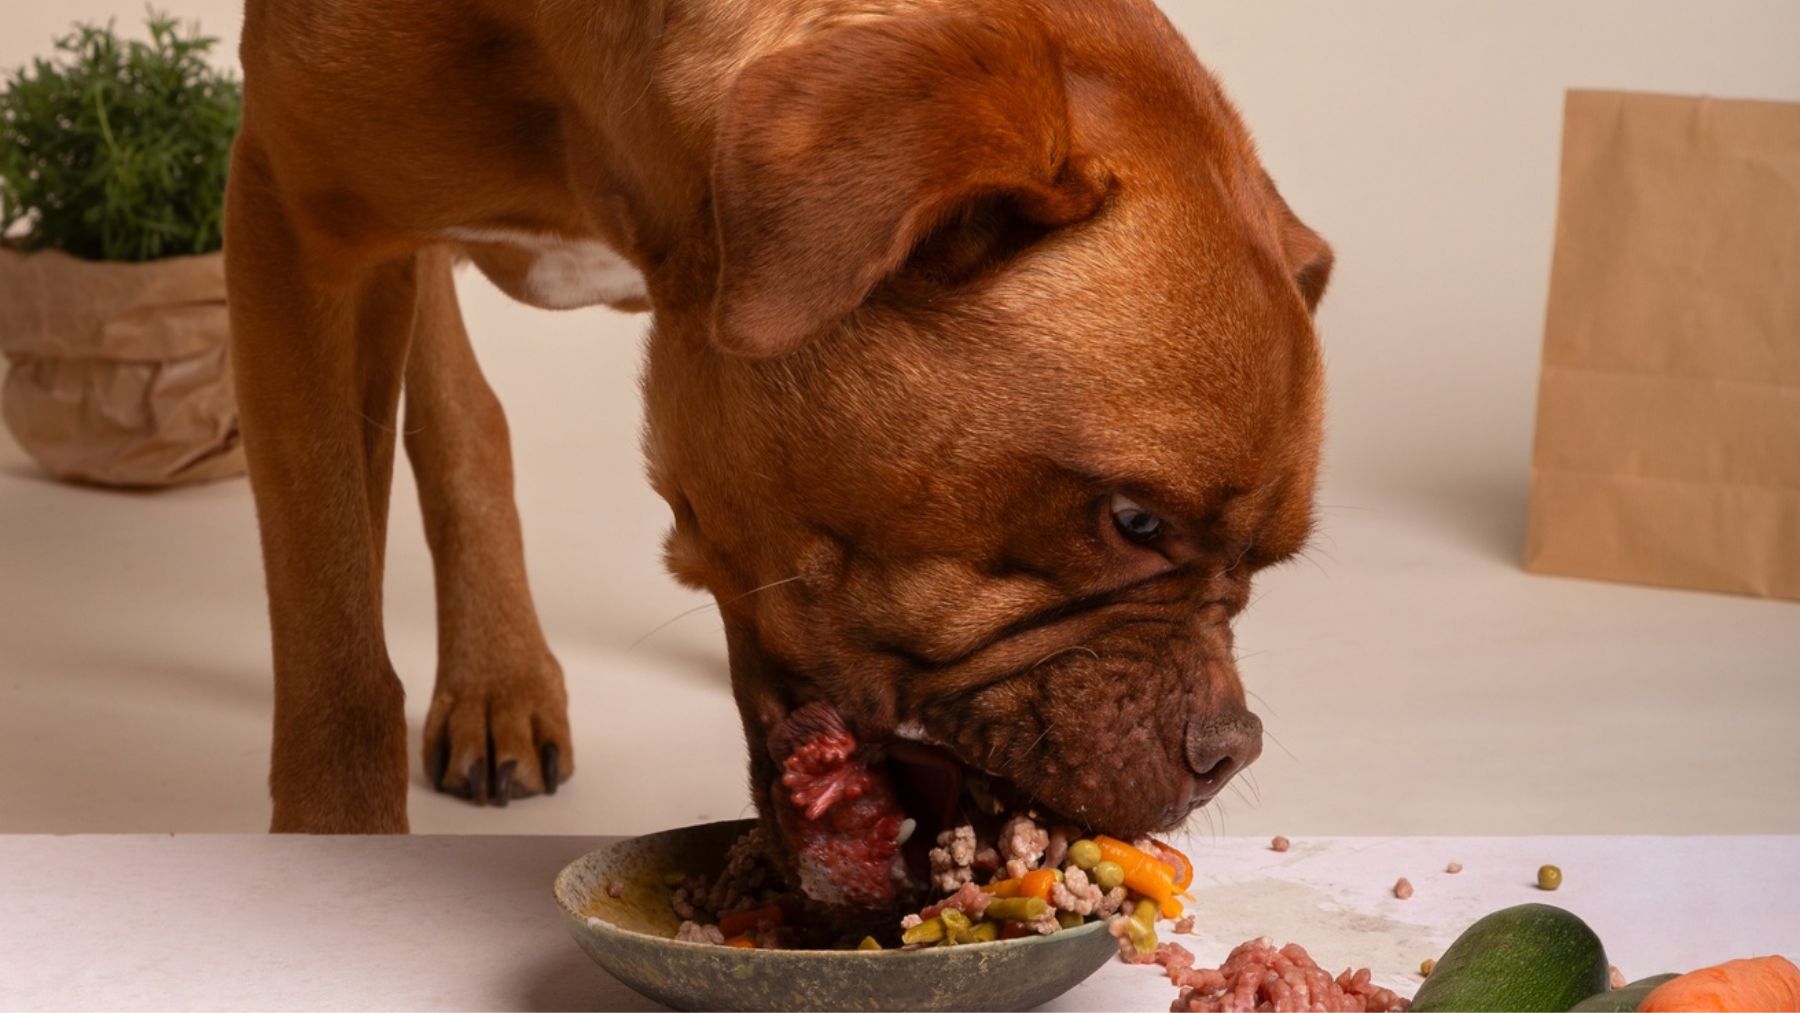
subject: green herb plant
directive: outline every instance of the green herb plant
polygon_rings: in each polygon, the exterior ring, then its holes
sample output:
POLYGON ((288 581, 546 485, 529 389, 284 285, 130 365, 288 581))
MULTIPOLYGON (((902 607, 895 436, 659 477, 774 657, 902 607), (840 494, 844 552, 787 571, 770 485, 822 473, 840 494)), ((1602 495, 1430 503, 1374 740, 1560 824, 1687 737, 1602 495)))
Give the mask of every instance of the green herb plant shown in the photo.
POLYGON ((152 11, 147 16, 149 41, 121 41, 111 25, 78 24, 55 44, 56 56, 9 73, 0 94, 0 235, 24 226, 12 241, 22 249, 54 248, 82 258, 127 261, 210 252, 221 247, 222 206, 229 153, 241 116, 241 87, 233 75, 211 67, 205 59, 217 39, 199 35, 197 26, 180 27, 172 17, 152 11))

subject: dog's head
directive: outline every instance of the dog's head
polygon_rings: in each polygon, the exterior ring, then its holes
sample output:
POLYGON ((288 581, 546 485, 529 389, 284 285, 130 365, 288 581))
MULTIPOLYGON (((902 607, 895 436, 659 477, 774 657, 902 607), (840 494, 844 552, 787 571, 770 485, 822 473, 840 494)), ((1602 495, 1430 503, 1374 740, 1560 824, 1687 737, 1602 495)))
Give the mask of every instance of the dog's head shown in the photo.
POLYGON ((924 740, 1013 785, 1064 817, 1123 836, 1170 827, 1219 791, 1262 747, 1232 656, 1230 622, 1246 603, 1254 573, 1297 552, 1309 533, 1321 421, 1321 357, 1310 318, 1330 271, 1330 249, 1291 213, 1262 169, 1238 117, 1171 27, 1151 7, 1122 3, 1068 24, 917 15, 831 27, 748 65, 732 86, 717 129, 712 178, 717 284, 704 308, 660 307, 647 384, 650 474, 676 514, 666 553, 673 573, 717 596, 725 621, 760 801, 771 779, 764 737, 786 712, 811 700, 830 700, 864 736, 924 740))

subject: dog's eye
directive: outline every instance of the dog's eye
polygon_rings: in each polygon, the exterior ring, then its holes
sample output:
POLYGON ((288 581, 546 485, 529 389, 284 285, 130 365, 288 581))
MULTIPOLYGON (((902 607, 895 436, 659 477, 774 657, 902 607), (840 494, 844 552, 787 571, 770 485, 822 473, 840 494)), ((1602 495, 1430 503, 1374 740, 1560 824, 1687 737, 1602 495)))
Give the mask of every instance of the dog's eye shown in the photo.
POLYGON ((1111 496, 1110 507, 1114 525, 1124 538, 1144 545, 1153 542, 1162 531, 1163 523, 1161 518, 1145 510, 1129 498, 1120 494, 1111 496))

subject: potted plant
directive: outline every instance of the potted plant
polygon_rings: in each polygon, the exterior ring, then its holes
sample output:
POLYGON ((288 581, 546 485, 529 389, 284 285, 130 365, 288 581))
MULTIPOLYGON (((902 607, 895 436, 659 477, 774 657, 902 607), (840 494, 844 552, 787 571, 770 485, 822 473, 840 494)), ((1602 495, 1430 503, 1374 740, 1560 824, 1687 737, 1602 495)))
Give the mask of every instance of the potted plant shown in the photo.
POLYGON ((152 11, 146 41, 123 41, 107 26, 79 24, 55 43, 55 55, 9 74, 0 90, 0 303, 0 346, 10 366, 1 399, 8 428, 35 459, 58 477, 113 485, 154 486, 215 478, 243 471, 227 356, 228 334, 221 242, 222 208, 230 147, 240 119, 241 89, 235 78, 205 62, 216 40, 152 11))

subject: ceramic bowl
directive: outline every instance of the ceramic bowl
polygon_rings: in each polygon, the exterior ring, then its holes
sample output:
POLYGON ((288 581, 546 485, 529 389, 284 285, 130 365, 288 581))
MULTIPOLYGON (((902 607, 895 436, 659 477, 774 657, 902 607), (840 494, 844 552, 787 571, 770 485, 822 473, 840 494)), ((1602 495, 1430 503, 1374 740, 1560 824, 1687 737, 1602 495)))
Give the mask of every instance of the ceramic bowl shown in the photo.
POLYGON ((729 846, 753 824, 744 820, 697 825, 619 841, 588 853, 565 868, 556 879, 554 893, 576 942, 602 967, 642 995, 679 1010, 1026 1010, 1055 998, 1091 975, 1118 951, 1102 921, 1040 937, 907 951, 821 951, 742 949, 678 941, 672 938, 681 920, 670 909, 665 874, 712 874, 721 868, 729 846), (614 880, 625 884, 621 897, 610 897, 606 886, 614 880))

